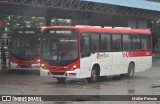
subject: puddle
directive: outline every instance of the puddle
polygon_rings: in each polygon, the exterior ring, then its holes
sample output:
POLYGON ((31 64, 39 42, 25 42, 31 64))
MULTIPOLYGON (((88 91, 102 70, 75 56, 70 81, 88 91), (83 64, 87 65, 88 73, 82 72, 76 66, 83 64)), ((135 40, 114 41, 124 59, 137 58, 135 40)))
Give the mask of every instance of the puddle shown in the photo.
POLYGON ((87 82, 86 81, 82 79, 83 80, 70 80, 66 81, 65 85, 66 84, 86 84, 87 82))
POLYGON ((151 88, 159 88, 160 86, 160 85, 152 85, 151 88))
POLYGON ((135 91, 134 89, 128 89, 128 94, 132 94, 136 92, 135 91))

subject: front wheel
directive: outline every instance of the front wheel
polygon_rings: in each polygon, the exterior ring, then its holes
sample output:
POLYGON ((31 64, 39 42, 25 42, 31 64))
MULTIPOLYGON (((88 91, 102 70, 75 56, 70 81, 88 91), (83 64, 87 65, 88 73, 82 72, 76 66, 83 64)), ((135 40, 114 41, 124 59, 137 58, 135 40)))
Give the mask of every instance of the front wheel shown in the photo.
POLYGON ((60 83, 65 83, 66 78, 56 78, 59 84, 60 83))
POLYGON ((98 69, 97 67, 93 67, 92 71, 91 72, 91 77, 89 78, 87 78, 87 80, 89 83, 93 83, 98 81, 99 78, 98 69))

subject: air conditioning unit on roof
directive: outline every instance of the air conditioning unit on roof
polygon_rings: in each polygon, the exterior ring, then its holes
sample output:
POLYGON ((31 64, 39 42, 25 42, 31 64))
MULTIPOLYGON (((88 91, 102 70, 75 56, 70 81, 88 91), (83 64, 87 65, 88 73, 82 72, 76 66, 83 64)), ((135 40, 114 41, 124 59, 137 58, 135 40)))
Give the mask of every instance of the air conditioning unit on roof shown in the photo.
POLYGON ((90 26, 93 28, 103 28, 100 26, 90 26))
POLYGON ((113 28, 110 26, 104 26, 104 28, 113 28))
POLYGON ((85 27, 86 28, 87 27, 88 28, 92 26, 84 25, 75 25, 75 27, 85 27))
POLYGON ((131 27, 114 27, 114 29, 131 29, 131 27))

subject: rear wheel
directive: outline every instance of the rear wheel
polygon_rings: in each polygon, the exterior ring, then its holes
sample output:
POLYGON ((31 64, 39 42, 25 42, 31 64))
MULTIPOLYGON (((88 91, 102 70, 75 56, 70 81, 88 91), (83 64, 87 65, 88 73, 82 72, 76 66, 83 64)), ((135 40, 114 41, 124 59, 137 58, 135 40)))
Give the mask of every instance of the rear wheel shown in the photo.
POLYGON ((130 78, 132 78, 134 75, 135 68, 133 63, 130 63, 128 69, 127 77, 130 78))
POLYGON ((59 84, 60 83, 65 83, 66 78, 56 78, 59 84))
POLYGON ((102 76, 100 77, 101 81, 104 81, 108 78, 106 76, 102 76))
POLYGON ((89 78, 87 78, 87 80, 89 83, 93 83, 98 81, 99 77, 98 67, 93 67, 92 71, 91 72, 91 77, 89 78))
POLYGON ((121 75, 122 77, 131 78, 134 76, 135 68, 135 67, 134 63, 130 63, 128 67, 128 73, 127 74, 123 74, 121 75))

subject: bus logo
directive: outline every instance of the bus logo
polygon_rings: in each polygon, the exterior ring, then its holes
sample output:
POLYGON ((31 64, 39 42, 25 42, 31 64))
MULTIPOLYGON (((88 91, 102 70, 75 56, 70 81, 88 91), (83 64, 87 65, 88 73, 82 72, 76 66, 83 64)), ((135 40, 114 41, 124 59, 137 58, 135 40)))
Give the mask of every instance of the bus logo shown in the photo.
POLYGON ((133 53, 129 51, 124 51, 123 53, 122 51, 122 56, 125 57, 132 57, 133 55, 133 53))
POLYGON ((11 101, 11 96, 2 96, 2 101, 11 101))

